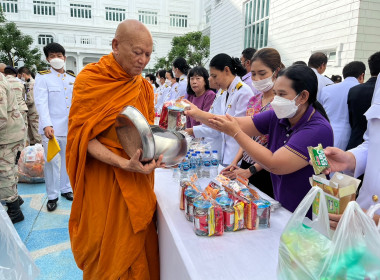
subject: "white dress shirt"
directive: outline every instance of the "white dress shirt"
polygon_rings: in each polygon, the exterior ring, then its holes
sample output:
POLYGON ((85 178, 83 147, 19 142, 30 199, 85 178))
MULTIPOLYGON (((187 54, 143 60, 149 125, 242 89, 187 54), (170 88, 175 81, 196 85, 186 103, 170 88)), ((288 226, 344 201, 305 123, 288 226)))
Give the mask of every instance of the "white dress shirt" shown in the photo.
POLYGON ((44 135, 43 129, 48 126, 53 126, 55 136, 67 136, 68 128, 68 118, 70 110, 74 81, 75 83, 75 78, 69 74, 56 72, 53 68, 50 68, 50 73, 37 74, 35 81, 34 90, 35 103, 39 116, 39 133, 44 135))
MULTIPOLYGON (((361 187, 357 201, 363 209, 367 209, 372 205, 376 203, 380 203, 380 167, 379 161, 380 155, 380 83, 379 74, 376 84, 372 104, 368 111, 365 114, 368 122, 367 126, 367 130, 364 136, 365 142, 350 151, 355 156, 356 162, 356 166, 354 176, 357 177, 365 173, 364 178, 362 187, 361 187), (379 200, 375 201, 374 196, 376 196, 379 200)), ((380 210, 376 212, 380 215, 380 210)))
POLYGON ((177 100, 179 97, 183 97, 187 99, 187 76, 183 74, 183 75, 180 76, 178 84, 178 91, 177 100))
POLYGON ((351 134, 351 127, 349 121, 349 115, 347 103, 347 99, 349 90, 354 86, 358 85, 359 83, 357 79, 353 77, 347 77, 343 82, 328 86, 324 87, 318 97, 318 101, 322 104, 328 116, 333 130, 334 136, 334 146, 345 151, 351 134))
POLYGON ((323 75, 319 74, 317 70, 315 68, 311 68, 315 73, 317 77, 318 81, 318 88, 317 97, 319 96, 323 88, 328 85, 333 85, 334 83, 334 82, 330 80, 330 79, 323 75))
POLYGON ((178 82, 175 83, 171 85, 170 94, 169 100, 175 100, 173 101, 177 100, 177 99, 179 95, 178 82))
MULTIPOLYGON (((249 101, 253 96, 252 90, 244 83, 241 81, 240 77, 236 76, 225 93, 220 97, 222 97, 219 104, 220 108, 216 110, 222 115, 228 114, 234 117, 241 117, 246 115, 247 106, 249 101)), ((227 135, 221 132, 222 145, 221 147, 220 158, 222 165, 228 165, 232 162, 236 155, 240 147, 233 137, 227 135)), ((194 128, 194 136, 198 138, 197 133, 194 128)))

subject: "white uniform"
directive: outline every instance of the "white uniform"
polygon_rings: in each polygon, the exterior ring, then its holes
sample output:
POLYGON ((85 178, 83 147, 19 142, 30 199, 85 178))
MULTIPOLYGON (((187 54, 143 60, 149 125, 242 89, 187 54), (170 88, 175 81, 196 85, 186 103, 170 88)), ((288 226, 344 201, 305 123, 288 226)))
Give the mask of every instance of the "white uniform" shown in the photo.
POLYGON ((347 99, 349 90, 354 86, 359 84, 358 80, 354 77, 347 77, 343 82, 328 86, 323 88, 321 92, 318 97, 318 101, 322 104, 327 114, 330 121, 331 126, 333 130, 334 138, 334 146, 343 150, 346 150, 348 142, 350 138, 351 132, 351 127, 349 121, 349 115, 347 103, 347 99))
POLYGON ((318 81, 318 86, 317 99, 320 94, 322 90, 325 86, 334 84, 335 83, 328 78, 318 73, 318 72, 315 68, 311 68, 315 73, 317 77, 318 81))
POLYGON ((75 77, 67 73, 60 74, 52 68, 49 70, 40 72, 35 79, 34 94, 36 107, 39 114, 39 132, 42 136, 42 142, 45 153, 45 166, 44 170, 46 187, 49 200, 57 199, 59 192, 63 193, 72 192, 72 190, 66 170, 65 156, 68 128, 68 118, 71 105, 72 94, 75 77), (54 134, 60 146, 61 169, 59 169, 59 157, 55 157, 49 162, 46 160, 48 140, 44 134, 43 129, 48 126, 52 126, 54 130, 54 134))
POLYGON ((179 92, 178 85, 179 85, 177 82, 171 85, 171 86, 169 98, 167 101, 172 100, 177 100, 179 92))
MULTIPOLYGON (((219 157, 221 156, 222 146, 222 133, 207 126, 203 124, 196 126, 193 127, 193 132, 195 137, 198 138, 205 138, 205 140, 211 144, 212 151, 213 150, 217 150, 218 152, 219 157)), ((226 91, 219 89, 219 90, 216 94, 216 96, 212 105, 210 108, 209 112, 216 115, 223 115, 223 112, 221 110, 221 106, 222 100, 226 99, 222 97, 226 94, 226 91)))
MULTIPOLYGON (((380 82, 379 74, 375 88, 371 107, 369 109, 365 114, 368 122, 367 126, 367 130, 364 136, 365 142, 349 151, 354 154, 356 161, 356 166, 354 176, 357 177, 365 173, 364 178, 362 187, 361 187, 357 201, 363 209, 367 209, 372 205, 376 203, 380 203, 380 165, 379 163, 380 153, 380 82), (378 200, 376 202, 375 195, 378 200)), ((380 215, 380 210, 376 213, 380 215)))
POLYGON ((187 94, 187 76, 183 74, 183 75, 180 76, 178 84, 178 94, 177 99, 181 97, 183 97, 187 99, 188 95, 187 94))
MULTIPOLYGON (((217 110, 223 115, 228 114, 235 117, 241 117, 246 115, 247 106, 249 101, 253 96, 252 90, 246 84, 242 82, 240 78, 236 76, 227 90, 220 101, 220 108, 217 110)), ((224 165, 228 165, 232 162, 236 155, 240 147, 233 137, 227 135, 221 132, 222 145, 220 155, 221 163, 224 165)), ((194 131, 195 137, 199 137, 195 133, 194 131)))

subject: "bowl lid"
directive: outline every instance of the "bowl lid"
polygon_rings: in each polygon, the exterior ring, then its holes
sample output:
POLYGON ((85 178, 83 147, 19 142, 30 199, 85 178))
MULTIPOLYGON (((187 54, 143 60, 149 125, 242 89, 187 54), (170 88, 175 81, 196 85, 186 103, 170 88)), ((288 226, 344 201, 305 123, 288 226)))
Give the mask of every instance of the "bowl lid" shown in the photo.
POLYGON ((135 154, 138 149, 142 149, 142 153, 140 159, 141 162, 148 162, 153 160, 155 152, 155 144, 153 134, 149 124, 146 119, 139 110, 132 106, 125 106, 119 114, 116 119, 116 131, 120 142, 123 148, 129 157, 131 157, 135 154))

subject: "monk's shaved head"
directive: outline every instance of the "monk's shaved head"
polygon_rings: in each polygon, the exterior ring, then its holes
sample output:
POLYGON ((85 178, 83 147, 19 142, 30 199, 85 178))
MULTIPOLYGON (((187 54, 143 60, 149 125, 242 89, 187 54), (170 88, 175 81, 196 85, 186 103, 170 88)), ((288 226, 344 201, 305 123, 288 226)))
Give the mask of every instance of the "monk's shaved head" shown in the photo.
POLYGON ((136 20, 125 20, 119 24, 115 33, 115 37, 112 42, 113 53, 116 60, 126 73, 133 76, 141 74, 142 71, 149 62, 153 47, 153 40, 150 32, 144 24, 136 20))
POLYGON ((0 63, 0 72, 4 74, 4 70, 7 65, 3 63, 0 63))

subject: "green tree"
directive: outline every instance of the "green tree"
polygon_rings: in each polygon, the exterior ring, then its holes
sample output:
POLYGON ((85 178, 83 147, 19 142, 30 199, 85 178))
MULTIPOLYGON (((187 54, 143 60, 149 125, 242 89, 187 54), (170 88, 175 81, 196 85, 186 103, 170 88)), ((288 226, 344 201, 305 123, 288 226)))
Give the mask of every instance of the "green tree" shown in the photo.
POLYGON ((31 36, 22 34, 22 33, 14 22, 7 22, 0 7, 0 61, 9 65, 15 65, 18 61, 23 61, 25 66, 29 68, 38 70, 42 70, 46 68, 47 64, 41 60, 41 53, 38 48, 30 48, 33 42, 33 38, 31 36))
POLYGON ((197 66, 203 66, 207 61, 209 57, 210 51, 210 40, 208 36, 203 36, 202 32, 198 31, 199 32, 191 32, 186 34, 182 36, 177 36, 173 38, 171 43, 172 47, 170 51, 166 57, 158 58, 155 66, 155 70, 162 68, 170 67, 172 61, 177 57, 183 57, 187 60, 188 64, 192 67, 197 66))

